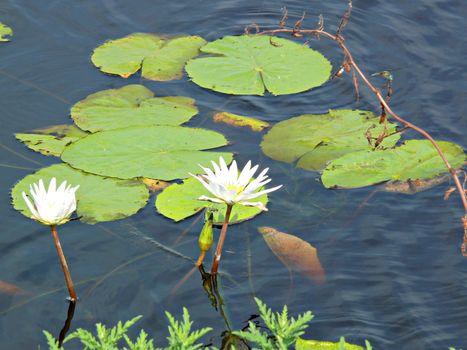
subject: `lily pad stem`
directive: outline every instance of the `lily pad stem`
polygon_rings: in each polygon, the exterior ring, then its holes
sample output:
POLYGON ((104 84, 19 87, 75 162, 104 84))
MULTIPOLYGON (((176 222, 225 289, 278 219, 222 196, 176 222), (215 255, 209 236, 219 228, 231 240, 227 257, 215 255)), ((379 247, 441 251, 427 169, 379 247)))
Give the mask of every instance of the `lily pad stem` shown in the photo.
POLYGON ((60 262, 65 278, 70 297, 71 302, 77 302, 77 297, 68 267, 62 248, 59 239, 56 225, 51 225, 50 227, 54 241, 58 256, 59 256, 60 262))
POLYGON ((231 204, 227 204, 227 208, 226 210, 225 217, 221 231, 218 243, 216 249, 213 262, 211 269, 211 274, 216 274, 218 269, 219 264, 221 259, 222 251, 226 236, 229 222, 232 209, 233 205, 231 204))

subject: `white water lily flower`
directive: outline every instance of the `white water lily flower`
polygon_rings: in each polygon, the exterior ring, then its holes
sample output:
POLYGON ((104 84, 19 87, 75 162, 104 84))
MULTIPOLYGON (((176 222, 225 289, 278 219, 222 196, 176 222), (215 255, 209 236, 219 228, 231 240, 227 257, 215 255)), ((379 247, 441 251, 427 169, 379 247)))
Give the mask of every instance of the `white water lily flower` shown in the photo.
POLYGON ((262 187, 271 181, 266 174, 269 169, 265 169, 253 180, 253 176, 258 168, 258 164, 251 168, 251 161, 248 162, 239 174, 236 161, 234 160, 229 169, 221 156, 219 160, 219 165, 212 161, 214 172, 208 168, 201 167, 205 172, 205 174, 196 176, 197 175, 190 174, 202 183, 206 189, 213 194, 215 198, 205 196, 201 196, 198 200, 204 200, 219 203, 225 203, 228 205, 233 205, 237 203, 246 206, 253 206, 265 211, 268 209, 260 202, 248 202, 252 199, 279 189, 282 185, 271 188, 257 191, 262 187))
POLYGON ((28 207, 32 214, 31 218, 46 225, 59 225, 67 222, 72 214, 76 209, 76 200, 75 193, 79 186, 73 187, 67 184, 65 180, 57 189, 56 184, 56 179, 52 177, 47 192, 41 178, 38 183, 30 185, 30 192, 33 200, 32 203, 24 191, 22 195, 28 207))

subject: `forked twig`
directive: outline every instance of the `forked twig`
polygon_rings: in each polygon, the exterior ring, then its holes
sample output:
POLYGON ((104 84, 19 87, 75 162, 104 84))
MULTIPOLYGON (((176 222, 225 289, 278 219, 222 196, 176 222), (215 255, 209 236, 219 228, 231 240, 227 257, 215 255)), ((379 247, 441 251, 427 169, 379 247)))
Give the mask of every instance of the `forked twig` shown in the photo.
POLYGON ((346 45, 342 32, 349 20, 352 8, 352 0, 349 0, 348 7, 340 23, 336 34, 331 34, 324 29, 324 23, 321 16, 319 24, 317 29, 301 29, 301 23, 302 19, 298 21, 300 25, 293 28, 281 28, 269 30, 258 31, 255 35, 273 35, 281 33, 288 33, 295 37, 299 37, 310 36, 319 38, 323 36, 336 42, 342 50, 344 57, 344 62, 334 76, 338 76, 350 71, 352 72, 352 79, 357 92, 359 91, 358 84, 358 79, 361 79, 366 86, 373 92, 381 106, 382 110, 381 118, 383 123, 388 115, 392 117, 404 126, 404 129, 411 129, 419 133, 426 139, 430 141, 444 163, 454 182, 463 205, 465 214, 462 219, 464 230, 464 237, 461 249, 464 256, 467 256, 467 200, 465 190, 457 174, 456 170, 451 165, 449 161, 439 145, 428 132, 403 118, 393 111, 389 104, 389 100, 392 93, 392 89, 391 85, 386 86, 387 93, 384 97, 380 90, 372 84, 356 62, 352 54, 346 45))

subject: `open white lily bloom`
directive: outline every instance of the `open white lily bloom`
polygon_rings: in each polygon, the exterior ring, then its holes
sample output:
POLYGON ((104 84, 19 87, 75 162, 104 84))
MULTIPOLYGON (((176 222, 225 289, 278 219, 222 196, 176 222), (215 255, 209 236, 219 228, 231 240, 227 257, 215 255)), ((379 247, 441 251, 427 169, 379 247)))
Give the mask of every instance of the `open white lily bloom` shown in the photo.
POLYGON ((208 168, 201 167, 206 173, 202 175, 196 175, 190 174, 200 181, 208 191, 212 193, 215 197, 213 198, 205 196, 201 196, 198 200, 205 200, 217 203, 225 203, 228 205, 240 204, 246 206, 253 206, 265 211, 268 209, 260 202, 249 202, 249 200, 256 198, 262 195, 276 190, 282 187, 282 185, 267 189, 258 190, 272 180, 266 174, 269 169, 265 169, 252 181, 253 177, 259 165, 251 166, 250 160, 239 174, 236 161, 234 160, 229 169, 221 156, 219 160, 219 165, 212 161, 214 172, 208 168))
POLYGON ((28 207, 32 214, 32 219, 33 219, 46 225, 59 225, 67 222, 72 214, 76 209, 76 200, 75 193, 79 186, 73 187, 67 184, 65 180, 57 189, 56 184, 56 179, 52 177, 47 192, 41 178, 38 183, 30 185, 30 193, 32 197, 32 202, 25 192, 21 193, 28 207))

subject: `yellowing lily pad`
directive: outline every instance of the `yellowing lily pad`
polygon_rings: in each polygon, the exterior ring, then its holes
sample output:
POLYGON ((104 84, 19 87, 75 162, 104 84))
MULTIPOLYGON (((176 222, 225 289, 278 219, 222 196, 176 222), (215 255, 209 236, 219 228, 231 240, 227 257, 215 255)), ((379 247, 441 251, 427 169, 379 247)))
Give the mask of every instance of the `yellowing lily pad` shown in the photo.
POLYGON ((242 116, 227 112, 219 112, 213 115, 213 120, 216 122, 220 122, 228 124, 233 126, 240 127, 249 127, 253 131, 260 132, 269 126, 269 123, 265 122, 261 120, 245 116, 242 116))
POLYGON ((28 133, 16 133, 15 137, 22 142, 29 148, 42 154, 49 156, 60 156, 65 146, 88 135, 88 133, 73 125, 65 124, 61 125, 55 125, 47 128, 34 130, 28 133))
MULTIPOLYGON (((365 135, 369 132, 376 138, 384 130, 384 126, 379 123, 379 118, 369 111, 355 110, 331 110, 326 114, 315 115, 311 114, 302 115, 280 122, 273 126, 264 137, 260 147, 269 158, 289 163, 296 163, 297 167, 309 170, 320 170, 325 167, 326 163, 345 154, 361 150, 369 150, 373 148, 369 143, 365 135)), ((397 133, 384 139, 381 145, 383 147, 391 147, 395 145, 401 136, 397 133)), ((387 123, 387 133, 393 133, 396 129, 396 124, 387 123)))
MULTIPOLYGON (((224 216, 226 209, 226 205, 197 200, 201 195, 212 196, 199 181, 193 178, 189 178, 180 184, 173 184, 163 190, 157 197, 155 205, 158 212, 163 215, 175 221, 180 221, 189 217, 197 213, 205 208, 211 208, 218 209, 214 213, 214 222, 217 224, 223 224, 224 216)), ((234 205, 229 223, 238 223, 252 218, 263 211, 255 207, 247 207, 240 205, 234 205)), ((266 207, 268 200, 267 194, 254 199, 254 201, 262 202, 266 207)))
POLYGON ((5 42, 10 41, 10 37, 9 39, 8 37, 13 35, 13 29, 8 26, 2 23, 0 23, 0 42, 5 42))
POLYGON ((363 350, 362 346, 358 346, 353 344, 345 343, 344 348, 340 347, 339 342, 333 342, 313 340, 305 340, 301 338, 298 338, 295 345, 295 350, 342 350, 363 350))
POLYGON ((228 142, 223 135, 213 131, 202 129, 173 126, 150 126, 146 127, 132 127, 99 132, 82 139, 66 147, 61 158, 75 168, 99 175, 127 179, 141 177, 164 180, 170 180, 190 177, 189 173, 202 173, 198 164, 208 165, 211 160, 217 159, 221 156, 229 162, 233 159, 231 153, 222 152, 204 151, 226 145, 228 142))
POLYGON ((174 96, 155 98, 153 92, 142 85, 128 85, 118 89, 112 89, 100 91, 90 95, 83 100, 76 103, 71 109, 71 116, 75 123, 82 129, 93 132, 136 126, 167 125, 179 125, 184 123, 198 113, 193 99, 186 97, 174 96))
MULTIPOLYGON (((330 162, 324 170, 321 178, 325 187, 351 188, 363 187, 390 180, 401 181, 430 179, 447 172, 447 168, 431 143, 426 140, 410 140, 398 147, 392 149, 371 151, 361 151, 347 154, 330 162)), ((438 143, 453 168, 458 169, 466 163, 466 155, 460 146, 450 142, 440 141, 438 143)))
POLYGON ((31 214, 22 196, 23 191, 29 194, 29 186, 33 183, 37 183, 41 178, 47 185, 52 177, 56 177, 58 185, 65 180, 70 184, 80 186, 76 193, 77 203, 77 214, 81 221, 88 223, 95 223, 105 221, 111 221, 127 217, 133 215, 140 209, 145 206, 149 197, 149 193, 144 184, 138 181, 107 178, 82 172, 72 168, 65 164, 57 164, 41 169, 34 174, 28 175, 14 186, 11 193, 14 208, 29 218, 31 214))
POLYGON ((202 47, 201 51, 212 56, 195 58, 189 61, 185 68, 193 82, 205 88, 224 93, 240 95, 263 95, 267 90, 274 95, 292 94, 305 91, 323 84, 329 79, 331 68, 330 62, 320 53, 311 49, 307 46, 288 40, 276 37, 243 35, 241 36, 228 36, 210 43, 202 47))
POLYGON ((106 73, 119 75, 126 78, 135 73, 142 67, 142 77, 149 79, 163 81, 177 79, 181 78, 184 66, 187 60, 196 56, 199 54, 199 48, 206 43, 204 39, 198 36, 191 36, 169 39, 149 33, 134 33, 122 38, 108 41, 102 45, 95 49, 91 59, 94 65, 102 71, 106 73))

